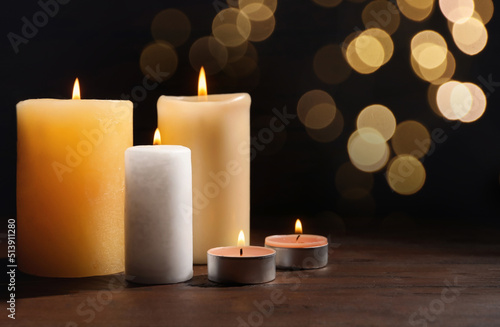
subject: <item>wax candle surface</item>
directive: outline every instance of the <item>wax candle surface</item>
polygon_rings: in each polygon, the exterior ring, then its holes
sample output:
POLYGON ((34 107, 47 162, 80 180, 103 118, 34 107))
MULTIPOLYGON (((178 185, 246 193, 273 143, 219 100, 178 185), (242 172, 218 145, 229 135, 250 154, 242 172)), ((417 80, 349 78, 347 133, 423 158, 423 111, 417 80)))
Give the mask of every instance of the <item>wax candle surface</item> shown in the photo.
POLYGON ((276 252, 273 250, 268 248, 256 246, 230 246, 224 247, 213 248, 206 252, 212 255, 226 257, 242 257, 240 258, 249 257, 258 257, 270 255, 274 254, 276 252))
POLYGON ((155 146, 138 146, 127 149, 125 153, 126 181, 125 223, 126 267, 125 271, 127 279, 134 282, 152 284, 174 283, 189 280, 193 275, 193 251, 191 153, 187 147, 168 145, 159 145, 155 146))
POLYGON ((326 237, 321 236, 317 235, 299 234, 291 234, 289 235, 275 235, 266 237, 265 244, 271 246, 275 247, 296 248, 302 248, 322 246, 327 245, 328 241, 326 237))
POLYGON ((207 262, 207 249, 234 244, 234 237, 241 229, 249 237, 250 220, 250 97, 247 93, 183 97, 161 96, 158 101, 158 124, 164 144, 179 144, 190 148, 192 152, 193 188, 194 263, 202 264, 207 262))
POLYGON ((271 281, 275 279, 276 271, 275 257, 276 251, 272 249, 255 246, 231 246, 214 248, 207 251, 208 262, 207 267, 208 279, 215 282, 222 283, 229 283, 248 284, 263 283, 271 281))
POLYGON ((124 151, 133 144, 132 123, 132 105, 131 101, 38 99, 22 101, 17 106, 18 140, 17 185, 17 216, 19 269, 30 274, 53 277, 78 277, 116 273, 124 270, 124 151))

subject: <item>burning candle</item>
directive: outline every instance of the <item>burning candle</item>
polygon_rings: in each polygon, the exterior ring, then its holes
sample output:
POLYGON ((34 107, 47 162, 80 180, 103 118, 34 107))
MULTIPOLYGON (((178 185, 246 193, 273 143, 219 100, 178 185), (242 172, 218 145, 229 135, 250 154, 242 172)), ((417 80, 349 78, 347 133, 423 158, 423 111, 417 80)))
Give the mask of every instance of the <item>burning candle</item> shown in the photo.
POLYGON ((207 95, 206 81, 203 68, 200 73, 198 96, 177 97, 169 96, 161 96, 158 101, 158 125, 165 144, 178 144, 190 148, 192 152, 193 194, 194 264, 205 264, 207 259, 207 250, 217 246, 228 246, 233 244, 233 238, 241 229, 248 237, 250 230, 250 103, 250 97, 247 93, 231 94, 207 95))
POLYGON ((214 282, 220 283, 237 284, 250 284, 265 283, 275 279, 276 269, 275 259, 276 251, 268 248, 256 246, 245 246, 245 240, 243 231, 240 231, 237 246, 219 247, 211 249, 207 251, 208 279, 214 282))
POLYGON ((297 218, 295 228, 295 234, 287 235, 275 235, 266 237, 265 242, 265 246, 276 251, 276 267, 283 269, 312 269, 324 267, 328 262, 328 241, 326 237, 317 235, 302 234, 302 226, 301 221, 297 218))
POLYGON ((147 284, 162 284, 182 282, 191 279, 193 275, 192 195, 191 164, 191 152, 187 147, 172 145, 161 145, 160 132, 156 130, 153 146, 137 146, 129 148, 125 152, 126 187, 125 192, 125 271, 126 279, 133 282, 147 284))
POLYGON ((75 84, 72 100, 46 99, 35 99, 22 101, 17 104, 18 143, 17 178, 17 215, 19 268, 26 273, 49 277, 81 277, 116 273, 124 271, 124 151, 133 144, 132 121, 133 104, 129 101, 101 100, 81 100, 78 79, 75 84))

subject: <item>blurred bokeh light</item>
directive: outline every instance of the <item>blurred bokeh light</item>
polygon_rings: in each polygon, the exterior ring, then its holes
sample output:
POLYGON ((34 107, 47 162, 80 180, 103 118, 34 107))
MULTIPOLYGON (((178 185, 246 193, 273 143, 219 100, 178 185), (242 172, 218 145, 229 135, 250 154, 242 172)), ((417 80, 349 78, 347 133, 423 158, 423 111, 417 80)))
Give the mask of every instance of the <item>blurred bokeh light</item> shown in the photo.
POLYGON ((154 18, 151 25, 151 31, 155 40, 162 40, 167 42, 176 47, 185 43, 189 37, 191 30, 191 25, 189 19, 182 11, 175 9, 166 9, 157 14, 154 18))
POLYGON ((475 55, 483 50, 487 43, 488 39, 488 35, 487 30, 480 18, 473 17, 469 17, 460 20, 454 23, 452 29, 452 33, 454 41, 458 48, 463 52, 469 55, 475 55))
POLYGON ((353 69, 362 74, 369 74, 374 72, 389 61, 392 56, 394 49, 393 41, 388 33, 378 28, 371 28, 360 33, 351 40, 346 39, 345 43, 347 46, 345 53, 346 59, 347 61, 353 69))
POLYGON ((414 156, 404 154, 406 155, 400 155, 392 159, 388 166, 386 175, 389 186, 396 192, 403 195, 412 195, 419 191, 424 185, 426 177, 426 172, 424 167, 420 161, 414 156))
POLYGON ((404 121, 397 125, 396 129, 391 141, 394 152, 398 155, 409 154, 417 158, 422 158, 429 150, 431 143, 431 137, 426 127, 417 121, 411 120, 404 121))
POLYGON ((177 69, 178 59, 176 51, 174 47, 168 43, 159 41, 146 46, 143 50, 140 57, 140 68, 144 75, 153 80, 156 77, 151 73, 158 70, 165 74, 165 79, 171 78, 177 69))
POLYGON ((332 97, 327 92, 320 90, 313 90, 305 93, 299 100, 297 106, 297 114, 301 122, 306 126, 313 129, 321 129, 326 127, 331 124, 335 117, 336 113, 336 105, 332 97))
POLYGON ((400 22, 400 16, 398 8, 394 4, 387 0, 374 0, 367 4, 363 10, 361 15, 364 25, 366 29, 374 28, 378 28, 383 30, 391 35, 398 29, 400 22))
POLYGON ((195 41, 191 46, 189 53, 189 59, 193 68, 198 72, 203 65, 207 75, 212 75, 219 72, 226 66, 228 59, 228 50, 212 36, 205 36, 195 41))
POLYGON ((364 127, 357 130, 350 136, 347 147, 348 153, 352 163, 356 168, 366 172, 374 172, 383 168, 389 159, 390 153, 389 147, 383 135, 379 131, 374 128, 368 127, 364 127))
POLYGON ((339 84, 347 79, 350 75, 352 70, 345 60, 342 54, 342 51, 339 45, 333 44, 329 44, 319 49, 316 53, 313 60, 313 68, 316 75, 319 79, 328 84, 339 84))
POLYGON ((463 19, 469 18, 473 15, 474 11, 474 0, 439 0, 439 6, 442 13, 449 21, 453 22, 457 22, 463 19))
POLYGON ((357 121, 357 128, 360 129, 366 127, 370 127, 376 129, 383 137, 386 141, 390 139, 393 135, 395 131, 396 125, 396 120, 392 111, 388 108, 384 106, 379 104, 375 104, 367 107, 362 110, 358 116, 357 121))
POLYGON ((212 32, 215 38, 224 45, 230 47, 238 46, 245 42, 249 38, 251 31, 251 22, 246 14, 235 8, 229 8, 221 11, 217 14, 213 20, 212 27, 212 32))
POLYGON ((434 0, 397 0, 397 4, 399 9, 404 16, 411 20, 420 22, 425 20, 432 14, 434 7, 434 0))

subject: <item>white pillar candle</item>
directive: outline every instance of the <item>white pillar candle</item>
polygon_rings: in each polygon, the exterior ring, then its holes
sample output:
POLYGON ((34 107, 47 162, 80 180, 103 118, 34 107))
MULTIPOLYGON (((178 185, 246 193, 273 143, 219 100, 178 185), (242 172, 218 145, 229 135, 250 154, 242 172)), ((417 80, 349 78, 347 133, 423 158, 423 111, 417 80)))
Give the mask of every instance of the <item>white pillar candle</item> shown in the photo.
POLYGON ((155 146, 137 146, 126 149, 125 156, 125 271, 127 280, 138 283, 149 284, 162 284, 182 282, 191 279, 193 275, 193 243, 192 220, 192 196, 191 151, 187 147, 170 145, 159 145, 155 146))
POLYGON ((189 147, 192 151, 193 181, 194 264, 203 264, 207 262, 207 250, 216 247, 233 245, 235 236, 241 229, 248 237, 250 233, 250 107, 251 99, 248 93, 238 94, 223 94, 179 97, 171 96, 161 96, 158 101, 158 126, 165 144, 178 144, 189 147))

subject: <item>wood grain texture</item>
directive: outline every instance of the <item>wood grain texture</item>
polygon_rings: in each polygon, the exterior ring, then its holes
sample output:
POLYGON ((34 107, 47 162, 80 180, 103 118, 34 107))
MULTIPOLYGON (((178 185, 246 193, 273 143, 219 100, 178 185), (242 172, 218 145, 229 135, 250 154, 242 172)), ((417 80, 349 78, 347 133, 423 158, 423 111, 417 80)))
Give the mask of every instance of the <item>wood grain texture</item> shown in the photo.
MULTIPOLYGON (((17 307, 15 322, 7 318, 6 310, 2 310, 0 325, 5 326, 280 326, 500 326, 500 232, 482 231, 472 233, 468 232, 444 234, 437 233, 397 237, 375 237, 369 234, 337 237, 331 245, 328 266, 322 269, 298 271, 278 271, 276 281, 260 285, 232 286, 218 285, 207 280, 207 266, 194 266, 194 279, 184 283, 169 285, 141 286, 124 281, 123 274, 77 279, 61 279, 39 278, 18 273, 16 292, 17 307)), ((268 233, 261 231, 253 231, 252 244, 261 244, 268 233)), ((5 294, 6 286, 3 282, 1 294, 5 294)))

